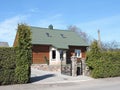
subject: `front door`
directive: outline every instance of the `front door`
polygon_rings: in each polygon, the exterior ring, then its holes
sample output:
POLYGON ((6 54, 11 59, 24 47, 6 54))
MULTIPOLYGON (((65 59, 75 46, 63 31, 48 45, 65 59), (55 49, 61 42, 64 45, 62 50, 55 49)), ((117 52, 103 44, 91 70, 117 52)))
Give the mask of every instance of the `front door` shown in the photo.
POLYGON ((60 60, 66 64, 66 50, 59 50, 60 56, 60 60))

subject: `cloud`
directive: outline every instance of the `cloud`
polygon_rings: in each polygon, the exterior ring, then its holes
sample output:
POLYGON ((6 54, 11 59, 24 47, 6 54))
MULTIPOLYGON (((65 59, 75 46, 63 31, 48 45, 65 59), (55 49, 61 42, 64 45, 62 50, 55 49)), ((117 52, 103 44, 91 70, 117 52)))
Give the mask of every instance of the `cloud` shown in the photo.
POLYGON ((34 13, 39 12, 39 8, 34 8, 27 10, 32 13, 34 13))
POLYGON ((97 20, 92 21, 78 24, 76 25, 78 26, 84 31, 88 33, 92 36, 97 39, 97 30, 100 29, 101 33, 101 40, 104 41, 110 41, 115 40, 120 42, 119 38, 120 28, 120 24, 119 26, 120 20, 120 15, 115 15, 117 16, 113 16, 105 18, 104 18, 97 20))
MULTIPOLYGON (((21 15, 12 17, 4 20, 0 22, 0 41, 4 41, 9 43, 10 46, 12 46, 15 38, 17 26, 18 23, 24 23, 29 21, 29 24, 32 23, 34 24, 31 24, 36 26, 40 27, 38 26, 43 27, 49 27, 47 26, 51 24, 55 27, 54 28, 62 29, 65 28, 65 24, 63 19, 62 18, 62 14, 56 14, 52 16, 50 16, 43 18, 40 20, 35 20, 35 22, 31 21, 31 22, 27 19, 32 18, 32 15, 30 14, 26 14, 28 15, 21 15)), ((32 10, 33 12, 35 11, 33 10, 32 10)))
POLYGON ((62 17, 62 14, 54 14, 56 15, 48 16, 36 22, 38 23, 34 24, 41 27, 46 27, 46 28, 51 24, 55 27, 53 28, 60 29, 65 29, 67 27, 64 27, 68 25, 65 24, 65 22, 62 17))
POLYGON ((10 47, 11 46, 13 45, 13 41, 14 41, 17 27, 18 22, 19 23, 24 22, 24 21, 26 18, 26 16, 16 16, 5 20, 1 22, 0 23, 0 41, 4 41, 9 43, 10 47))

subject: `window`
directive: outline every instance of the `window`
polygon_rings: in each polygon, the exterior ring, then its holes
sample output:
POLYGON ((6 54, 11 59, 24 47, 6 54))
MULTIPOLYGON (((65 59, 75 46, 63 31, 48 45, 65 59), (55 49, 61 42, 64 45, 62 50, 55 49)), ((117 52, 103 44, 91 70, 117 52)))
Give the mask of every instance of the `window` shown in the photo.
POLYGON ((60 50, 60 58, 62 61, 63 57, 63 50, 60 50))
POLYGON ((52 50, 52 59, 56 59, 56 50, 52 50))
POLYGON ((75 49, 75 55, 77 58, 81 58, 81 50, 77 49, 75 49))
POLYGON ((63 35, 65 34, 60 34, 62 38, 67 38, 63 35))
POLYGON ((47 37, 53 37, 48 33, 46 33, 47 37))

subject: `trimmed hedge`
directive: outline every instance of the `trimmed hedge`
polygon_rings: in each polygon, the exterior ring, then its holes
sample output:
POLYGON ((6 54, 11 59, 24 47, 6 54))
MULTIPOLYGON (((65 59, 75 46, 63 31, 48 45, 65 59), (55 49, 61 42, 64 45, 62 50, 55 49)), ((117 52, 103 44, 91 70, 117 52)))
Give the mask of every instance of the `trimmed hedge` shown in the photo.
POLYGON ((32 56, 31 49, 31 35, 30 28, 27 26, 23 24, 19 25, 18 26, 18 31, 17 33, 18 37, 17 46, 14 48, 0 48, 0 85, 13 84, 23 84, 29 82, 30 79, 31 69, 30 70, 32 56))
POLYGON ((16 49, 17 47, 17 52, 16 63, 15 76, 17 80, 16 81, 21 84, 22 83, 26 83, 30 81, 30 72, 31 74, 30 70, 32 54, 31 51, 32 53, 31 48, 31 34, 29 26, 22 24, 20 25, 18 25, 18 41, 17 45, 16 49))
POLYGON ((16 53, 15 48, 0 48, 0 85, 11 84, 17 83, 15 81, 15 75, 16 61, 16 53))
POLYGON ((91 73, 90 73, 93 78, 102 78, 113 77, 120 76, 120 51, 103 51, 99 49, 99 47, 94 48, 92 47, 98 46, 96 42, 95 41, 93 45, 92 43, 91 49, 87 54, 87 58, 86 62, 88 66, 91 71, 91 73))

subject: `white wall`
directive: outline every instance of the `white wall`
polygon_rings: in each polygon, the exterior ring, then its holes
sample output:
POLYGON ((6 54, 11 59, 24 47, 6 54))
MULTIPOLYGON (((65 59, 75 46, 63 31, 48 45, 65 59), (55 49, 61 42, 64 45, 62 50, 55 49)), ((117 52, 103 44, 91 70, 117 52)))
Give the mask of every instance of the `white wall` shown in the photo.
POLYGON ((60 60, 60 56, 59 51, 55 48, 51 46, 50 49, 50 54, 49 52, 50 56, 50 65, 60 65, 61 61, 60 60), (52 59, 52 50, 56 50, 56 59, 52 59))
MULTIPOLYGON (((61 65, 60 55, 60 51, 57 49, 51 46, 50 49, 50 53, 49 51, 50 60, 49 58, 50 62, 49 60, 50 65, 61 65), (52 50, 56 50, 56 59, 52 59, 52 50)), ((63 54, 63 59, 66 60, 66 51, 64 49, 63 54)))

